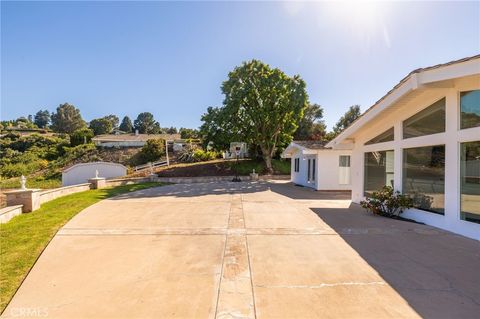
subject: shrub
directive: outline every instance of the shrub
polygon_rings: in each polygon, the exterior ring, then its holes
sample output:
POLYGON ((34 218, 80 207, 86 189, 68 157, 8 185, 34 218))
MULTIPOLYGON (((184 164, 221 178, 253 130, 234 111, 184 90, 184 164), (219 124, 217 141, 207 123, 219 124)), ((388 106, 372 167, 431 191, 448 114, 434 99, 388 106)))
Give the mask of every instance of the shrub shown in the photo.
POLYGON ((70 135, 70 143, 72 147, 83 144, 86 144, 91 142, 91 140, 94 136, 93 130, 87 128, 83 128, 75 131, 70 135))
POLYGON ((148 140, 147 140, 145 145, 141 148, 140 155, 141 159, 145 162, 151 162, 159 160, 164 154, 165 156, 165 140, 161 139, 150 139, 148 140))
POLYGON ((392 187, 388 186, 384 186, 381 190, 372 193, 372 195, 365 200, 360 202, 360 205, 368 211, 374 214, 389 217, 398 217, 404 210, 413 207, 413 199, 407 195, 402 194, 398 191, 394 191, 392 187))
POLYGON ((218 158, 220 154, 214 151, 206 151, 202 149, 195 145, 189 144, 187 144, 182 151, 180 151, 178 157, 177 155, 177 159, 181 162, 187 163, 207 161, 212 160, 218 158))

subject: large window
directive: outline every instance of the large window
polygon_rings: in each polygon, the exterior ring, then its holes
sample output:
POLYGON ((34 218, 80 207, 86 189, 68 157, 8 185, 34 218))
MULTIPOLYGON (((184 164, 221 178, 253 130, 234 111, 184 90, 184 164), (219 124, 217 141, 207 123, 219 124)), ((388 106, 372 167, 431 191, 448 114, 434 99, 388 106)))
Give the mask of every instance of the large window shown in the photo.
POLYGON ((445 164, 445 145, 432 146, 416 148, 404 149, 403 158, 403 192, 411 195, 414 199, 414 206, 421 209, 435 213, 444 214, 445 164))
POLYGON ((409 118, 403 122, 403 138, 409 138, 421 136, 443 132, 445 132, 445 98, 441 99, 430 106, 409 118))
POLYGON ((388 151, 371 152, 365 153, 364 168, 364 192, 365 196, 369 196, 372 192, 380 189, 385 185, 393 187, 394 175, 394 153, 393 149, 388 151))
POLYGON ((472 90, 474 91, 460 92, 460 101, 461 121, 460 125, 462 129, 480 126, 480 90, 472 90))
POLYGON ((367 145, 385 142, 392 141, 394 140, 394 129, 393 127, 388 130, 384 132, 370 140, 365 143, 365 145, 367 145))
POLYGON ((461 144, 461 219, 472 222, 480 223, 480 141, 464 143, 461 144))

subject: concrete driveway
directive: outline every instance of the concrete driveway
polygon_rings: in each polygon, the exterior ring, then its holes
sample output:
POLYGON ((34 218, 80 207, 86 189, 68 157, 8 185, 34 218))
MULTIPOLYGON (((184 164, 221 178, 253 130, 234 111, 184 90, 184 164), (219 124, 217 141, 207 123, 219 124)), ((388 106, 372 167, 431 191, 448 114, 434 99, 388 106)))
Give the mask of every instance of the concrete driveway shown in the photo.
POLYGON ((7 317, 25 317, 78 318, 375 318, 412 318, 416 317, 447 318, 473 318, 480 313, 480 278, 478 274, 480 255, 478 242, 425 226, 367 215, 356 206, 352 206, 346 194, 320 193, 283 183, 225 183, 174 185, 135 192, 97 203, 76 216, 58 233, 46 249, 3 314, 7 317))

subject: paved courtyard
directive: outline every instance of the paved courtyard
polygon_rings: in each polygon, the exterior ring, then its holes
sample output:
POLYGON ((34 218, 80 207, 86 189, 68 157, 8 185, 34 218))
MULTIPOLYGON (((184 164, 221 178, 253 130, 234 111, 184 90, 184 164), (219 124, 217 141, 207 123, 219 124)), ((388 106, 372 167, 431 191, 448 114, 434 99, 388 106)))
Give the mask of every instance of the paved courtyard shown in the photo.
POLYGON ((88 208, 71 220, 52 240, 5 311, 3 317, 21 317, 36 312, 40 316, 54 318, 353 318, 477 318, 480 311, 480 249, 479 242, 426 226, 368 215, 348 200, 348 195, 336 193, 322 193, 280 182, 260 183, 223 183, 174 185, 139 191, 102 201, 88 208))

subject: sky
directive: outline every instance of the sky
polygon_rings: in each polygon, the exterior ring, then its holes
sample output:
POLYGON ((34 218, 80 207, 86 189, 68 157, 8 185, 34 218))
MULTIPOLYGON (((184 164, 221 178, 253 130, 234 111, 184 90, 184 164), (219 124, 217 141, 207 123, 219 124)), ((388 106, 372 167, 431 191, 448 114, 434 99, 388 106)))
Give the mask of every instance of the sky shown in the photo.
POLYGON ((323 105, 325 122, 330 129, 350 105, 359 104, 364 112, 412 70, 474 55, 480 54, 480 1, 466 2, 368 2, 355 1, 335 2, 127 2, 121 1, 99 2, 11 2, 1 1, 1 120, 12 119, 34 113, 41 109, 55 110, 58 105, 67 102, 79 108, 84 119, 89 120, 111 114, 134 118, 141 112, 152 112, 163 128, 172 126, 195 128, 201 124, 200 118, 209 106, 221 106, 224 99, 219 87, 232 69, 245 61, 258 59, 291 75, 299 74, 306 82, 310 102, 323 105))

